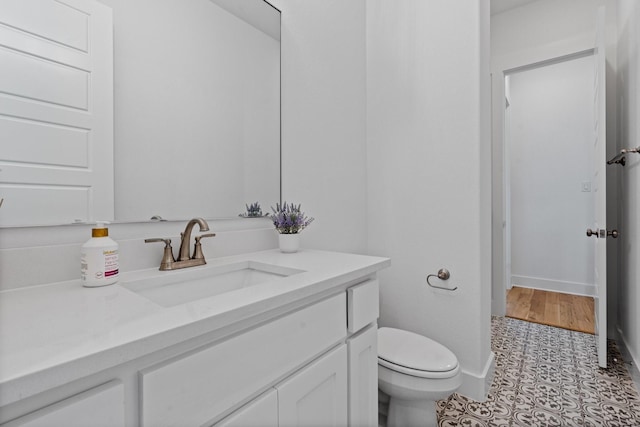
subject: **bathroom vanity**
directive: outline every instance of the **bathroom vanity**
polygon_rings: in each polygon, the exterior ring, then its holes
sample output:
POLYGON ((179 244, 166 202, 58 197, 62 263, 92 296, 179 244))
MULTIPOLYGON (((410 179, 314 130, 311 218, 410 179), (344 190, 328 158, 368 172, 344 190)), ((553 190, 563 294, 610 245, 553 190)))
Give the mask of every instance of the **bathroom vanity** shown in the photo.
POLYGON ((118 285, 90 289, 81 287, 80 280, 0 292, 0 424, 10 426, 226 426, 377 425, 377 341, 378 293, 377 271, 390 265, 386 258, 307 250, 288 255, 274 250, 209 260, 207 265, 179 271, 161 272, 154 269, 124 273, 118 285))

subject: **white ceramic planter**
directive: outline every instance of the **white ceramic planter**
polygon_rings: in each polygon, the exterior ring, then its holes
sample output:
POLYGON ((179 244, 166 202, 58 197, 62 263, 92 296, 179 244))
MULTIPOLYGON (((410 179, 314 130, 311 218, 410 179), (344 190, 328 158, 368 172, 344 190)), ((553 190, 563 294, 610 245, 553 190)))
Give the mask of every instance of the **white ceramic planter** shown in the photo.
POLYGON ((279 234, 279 245, 281 252, 286 253, 294 253, 299 250, 300 242, 300 234, 279 234))

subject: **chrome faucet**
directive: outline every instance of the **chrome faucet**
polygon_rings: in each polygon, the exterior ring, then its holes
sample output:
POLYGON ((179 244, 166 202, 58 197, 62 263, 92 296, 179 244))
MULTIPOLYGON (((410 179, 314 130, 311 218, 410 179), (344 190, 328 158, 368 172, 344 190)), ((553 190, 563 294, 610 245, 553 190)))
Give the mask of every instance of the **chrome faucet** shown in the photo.
POLYGON ((165 242, 164 252, 160 267, 161 271, 178 269, 206 264, 202 249, 200 239, 207 237, 215 237, 214 233, 203 234, 196 237, 193 256, 191 256, 189 247, 190 245, 192 230, 195 224, 199 224, 199 231, 209 231, 209 227, 206 221, 201 218, 194 218, 189 221, 185 227, 185 231, 181 233, 181 242, 178 259, 174 258, 170 239, 157 238, 145 239, 145 243, 160 242, 165 242))

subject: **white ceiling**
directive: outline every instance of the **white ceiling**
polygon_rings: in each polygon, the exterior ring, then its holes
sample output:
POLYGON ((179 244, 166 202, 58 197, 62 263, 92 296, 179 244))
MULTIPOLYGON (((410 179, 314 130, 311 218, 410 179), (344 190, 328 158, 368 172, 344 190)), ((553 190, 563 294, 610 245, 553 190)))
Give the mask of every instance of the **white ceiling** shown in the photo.
POLYGON ((514 8, 519 7, 537 0, 491 0, 490 4, 491 14, 492 15, 498 14, 514 8))

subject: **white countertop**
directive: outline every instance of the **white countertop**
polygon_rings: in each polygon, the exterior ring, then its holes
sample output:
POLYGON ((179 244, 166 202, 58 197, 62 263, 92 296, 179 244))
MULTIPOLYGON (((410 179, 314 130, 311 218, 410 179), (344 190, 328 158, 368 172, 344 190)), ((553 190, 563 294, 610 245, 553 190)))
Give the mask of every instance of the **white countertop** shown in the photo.
POLYGON ((253 261, 301 270, 305 272, 234 291, 167 308, 160 306, 118 284, 97 288, 84 288, 79 280, 70 281, 0 292, 0 406, 134 359, 225 326, 328 291, 347 282, 364 277, 390 265, 390 259, 351 254, 306 250, 291 254, 284 254, 275 249, 229 257, 210 259, 207 265, 173 272, 161 272, 156 269, 121 273, 120 282, 157 275, 176 274, 194 269, 206 269, 243 261, 253 261))

